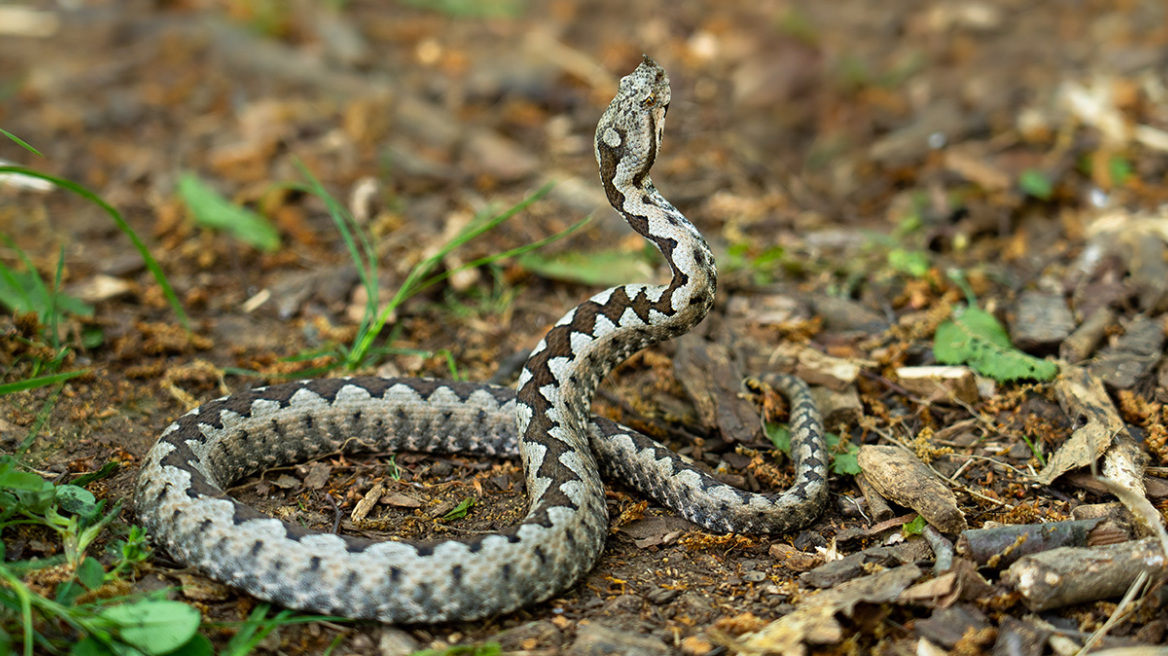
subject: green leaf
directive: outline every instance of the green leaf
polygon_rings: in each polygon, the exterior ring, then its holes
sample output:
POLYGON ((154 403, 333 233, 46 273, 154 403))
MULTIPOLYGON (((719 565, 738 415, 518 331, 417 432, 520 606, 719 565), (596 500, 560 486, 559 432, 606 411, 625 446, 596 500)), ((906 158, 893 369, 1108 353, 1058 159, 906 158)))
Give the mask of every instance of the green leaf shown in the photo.
POLYGON ((93 557, 86 557, 78 567, 76 573, 77 578, 84 586, 90 590, 95 590, 103 585, 105 576, 105 572, 103 567, 97 559, 93 557))
POLYGON ((841 437, 833 433, 825 433, 825 440, 829 451, 832 455, 831 469, 834 474, 857 476, 862 471, 858 463, 859 447, 849 442, 845 443, 842 452, 840 448, 841 437))
POLYGON ((271 252, 279 248, 279 234, 273 224, 261 215, 232 203, 192 174, 186 172, 180 179, 178 185, 178 193, 191 211, 197 224, 231 233, 235 238, 261 250, 271 252))
POLYGON ((1020 189, 1028 195, 1037 199, 1045 201, 1050 199, 1053 195, 1053 188, 1051 183, 1041 171, 1034 169, 1027 169, 1020 175, 1018 183, 1020 189))
POLYGON ((652 276, 653 269, 645 251, 623 251, 608 250, 583 253, 579 252, 567 252, 549 256, 537 253, 528 253, 519 259, 519 263, 525 268, 542 277, 550 279, 596 286, 610 286, 626 283, 630 280, 645 280, 652 276))
POLYGON ((764 430, 767 436, 771 441, 775 448, 785 454, 790 455, 790 444, 791 436, 789 428, 784 424, 767 423, 764 430))
POLYGON ((69 652, 70 656, 117 656, 111 649, 91 636, 87 636, 73 644, 69 652))
POLYGON ((472 497, 467 497, 454 508, 445 514, 441 519, 448 521, 462 518, 466 516, 471 508, 475 505, 475 499, 472 497))
POLYGON ((921 534, 927 524, 923 516, 918 514, 916 518, 902 526, 902 534, 906 537, 921 534))
POLYGON ((1113 187, 1121 187, 1133 176, 1133 168, 1130 162, 1126 159, 1117 155, 1111 157, 1109 161, 1109 173, 1113 187))
POLYGON ((56 501, 61 509, 85 519, 92 519, 97 509, 96 499, 92 493, 85 489, 76 485, 64 484, 56 487, 56 501))
POLYGON ((58 586, 55 597, 55 601, 62 606, 73 606, 77 598, 86 592, 86 588, 81 584, 73 580, 69 580, 58 586))
POLYGON ((1058 365, 1053 362, 1036 358, 1014 348, 1005 330, 992 314, 972 306, 959 316, 939 326, 934 337, 934 354, 937 360, 944 364, 967 364, 980 373, 1001 382, 1020 379, 1050 380, 1058 373, 1058 365))
POLYGON ((201 634, 197 634, 177 649, 168 653, 167 656, 213 656, 215 652, 212 644, 210 640, 201 634))
POLYGON ((53 485, 36 474, 14 470, 9 461, 0 466, 0 488, 22 491, 44 491, 52 489, 53 485))
POLYGON ((100 617, 116 625, 115 633, 121 641, 151 656, 165 654, 182 646, 194 637, 201 619, 200 613, 192 607, 177 601, 160 601, 149 600, 109 607, 100 612, 100 617))
POLYGON ((927 254, 922 251, 911 251, 899 248, 895 248, 889 252, 887 258, 889 265, 896 271, 907 274, 916 278, 922 278, 928 274, 930 262, 927 254))

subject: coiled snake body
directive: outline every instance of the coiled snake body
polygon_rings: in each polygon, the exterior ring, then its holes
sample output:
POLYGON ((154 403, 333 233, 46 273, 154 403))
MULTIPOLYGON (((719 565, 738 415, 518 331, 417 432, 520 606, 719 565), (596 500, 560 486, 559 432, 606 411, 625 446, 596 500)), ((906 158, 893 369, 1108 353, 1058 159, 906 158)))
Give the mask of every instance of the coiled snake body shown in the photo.
POLYGON ((626 482, 701 525, 716 531, 777 532, 802 527, 814 519, 826 501, 826 459, 819 417, 803 382, 782 375, 773 379, 790 399, 796 484, 782 495, 751 494, 730 487, 692 468, 687 461, 646 436, 590 414, 591 396, 602 378, 636 350, 684 333, 706 316, 717 288, 715 263, 704 239, 687 219, 657 192, 648 175, 658 151, 671 92, 665 71, 647 57, 634 72, 621 80, 619 91, 598 124, 594 148, 607 197, 633 229, 658 246, 674 272, 670 284, 658 286, 631 284, 602 291, 563 316, 535 348, 519 378, 517 393, 495 386, 420 379, 347 378, 310 380, 255 389, 212 401, 182 416, 166 429, 143 463, 136 490, 137 513, 148 532, 176 558, 257 597, 297 609, 407 623, 481 618, 547 599, 577 581, 599 559, 608 525, 601 473, 626 482), (409 450, 521 456, 531 505, 522 523, 494 535, 429 543, 382 541, 315 532, 271 518, 230 498, 222 488, 253 472, 341 450, 409 450))

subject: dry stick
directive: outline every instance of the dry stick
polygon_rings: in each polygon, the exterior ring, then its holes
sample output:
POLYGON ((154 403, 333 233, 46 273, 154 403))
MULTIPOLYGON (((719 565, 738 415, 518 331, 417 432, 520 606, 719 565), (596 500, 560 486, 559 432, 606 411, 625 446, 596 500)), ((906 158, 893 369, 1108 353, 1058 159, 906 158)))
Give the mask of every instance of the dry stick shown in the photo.
POLYGON ((1002 574, 1001 581, 1020 593, 1026 606, 1036 612, 1092 601, 1120 596, 1141 573, 1158 574, 1165 570, 1166 557, 1155 538, 1145 538, 1140 540, 1096 547, 1064 547, 1025 556, 1014 563, 1002 574))
POLYGON ((332 496, 331 493, 326 492, 325 497, 326 501, 328 501, 334 510, 334 520, 331 533, 336 534, 338 533, 342 517, 342 513, 340 507, 336 501, 332 496))
POLYGON ((934 572, 939 574, 948 570, 953 567, 954 551, 952 543, 947 539, 935 528, 927 523, 922 531, 922 535, 929 544, 933 551, 935 557, 934 572))

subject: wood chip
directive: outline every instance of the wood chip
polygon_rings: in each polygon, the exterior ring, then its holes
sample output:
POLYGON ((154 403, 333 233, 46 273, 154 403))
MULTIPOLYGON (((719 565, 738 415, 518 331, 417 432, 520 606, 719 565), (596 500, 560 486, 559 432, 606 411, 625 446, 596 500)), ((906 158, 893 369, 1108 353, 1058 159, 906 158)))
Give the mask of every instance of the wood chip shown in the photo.
POLYGON ((675 375, 685 388, 705 425, 716 427, 724 439, 731 441, 750 442, 763 438, 760 417, 753 404, 741 397, 743 373, 726 346, 708 341, 696 335, 687 335, 677 341, 677 353, 674 359, 675 375))
POLYGON ((176 575, 180 582, 182 595, 188 599, 199 601, 223 601, 235 594, 228 586, 196 574, 188 573, 178 573, 176 575))
POLYGON ((898 383, 908 391, 931 402, 959 401, 963 403, 974 404, 980 399, 975 375, 969 368, 961 366, 920 366, 918 367, 900 367, 896 369, 898 383))
POLYGON ((358 523, 366 518, 366 517, 381 497, 385 488, 384 482, 378 481, 356 504, 351 514, 351 519, 354 523, 358 523))
POLYGON ((380 498, 379 502, 384 505, 401 508, 411 509, 420 508, 424 503, 422 500, 410 495, 398 492, 393 492, 384 495, 380 498))
POLYGON ((806 553, 784 543, 775 543, 770 546, 769 553, 775 560, 777 564, 789 570, 799 572, 806 572, 822 564, 824 559, 822 555, 806 553))
POLYGON ((1092 355, 1104 337, 1108 328, 1113 324, 1116 318, 1115 312, 1108 307, 1102 307, 1093 312, 1075 331, 1064 340, 1060 347, 1060 357, 1070 363, 1077 363, 1085 360, 1092 355))
POLYGON ((804 598, 795 611, 768 625, 756 633, 748 635, 733 646, 740 652, 746 654, 783 654, 791 656, 803 656, 806 652, 805 644, 835 644, 844 638, 843 628, 835 617, 838 612, 851 616, 856 606, 862 603, 879 604, 895 601, 902 591, 921 576, 922 572, 916 565, 908 564, 848 582, 814 596, 804 598))
POLYGON ((823 387, 811 387, 811 393, 816 405, 822 415, 825 426, 829 431, 841 426, 855 426, 864 413, 863 405, 855 386, 849 386, 846 390, 839 391, 823 387))
POLYGON ((317 461, 310 464, 306 475, 303 482, 304 487, 308 489, 317 490, 322 488, 326 485, 331 474, 332 468, 328 463, 317 461))
POLYGON ((1107 387, 1113 389, 1131 389, 1142 379, 1151 375, 1151 371, 1160 360, 1164 341, 1164 328, 1162 322, 1138 314, 1126 325, 1124 334, 1116 339, 1115 343, 1103 350, 1089 368, 1092 374, 1100 378, 1107 387))
POLYGON ((1065 472, 1090 464, 1103 455, 1110 446, 1115 436, 1121 433, 1127 434, 1127 430, 1105 390, 1101 380, 1081 367, 1064 366, 1054 385, 1054 390, 1061 406, 1077 428, 1072 435, 1049 459, 1046 466, 1036 477, 1039 482, 1048 485, 1065 472))
POLYGON ((868 483, 889 501, 916 510, 929 523, 944 533, 958 533, 968 528, 964 517, 957 505, 955 496, 947 485, 916 457, 902 448, 893 446, 865 445, 860 448, 858 456, 859 464, 868 483))
POLYGON ((1020 294, 1014 306, 1013 319, 1010 323, 1010 335, 1014 344, 1019 348, 1027 351, 1037 349, 1051 350, 1065 340, 1075 328, 1075 322, 1067 303, 1062 294, 1028 290, 1020 294))
POLYGON ((864 366, 874 366, 875 363, 832 357, 806 346, 791 344, 783 344, 771 356, 771 361, 793 361, 795 365, 795 375, 813 386, 823 386, 836 391, 844 391, 854 384, 864 366))

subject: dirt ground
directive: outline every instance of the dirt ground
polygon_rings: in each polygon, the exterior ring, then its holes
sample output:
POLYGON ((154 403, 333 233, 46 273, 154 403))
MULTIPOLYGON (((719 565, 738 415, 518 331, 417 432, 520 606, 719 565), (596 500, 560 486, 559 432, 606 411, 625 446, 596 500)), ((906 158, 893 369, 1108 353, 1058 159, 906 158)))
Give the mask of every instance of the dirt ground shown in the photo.
MULTIPOLYGON (((968 298, 949 272, 961 271, 979 306, 1006 322, 1014 345, 1038 357, 1077 357, 1119 409, 1138 453, 1149 457, 1146 497, 1165 513, 1167 367, 1161 362, 1168 289, 1165 255, 1168 186, 1168 6, 1159 0, 983 1, 528 2, 112 0, 32 4, 42 21, 0 37, 0 126, 44 153, 40 158, 0 138, 0 158, 81 183, 123 213, 157 259, 193 324, 187 334, 131 242, 98 207, 66 192, 0 185, 0 232, 12 240, 0 259, 19 270, 18 246, 51 281, 64 248, 63 290, 95 307, 92 317, 70 317, 62 328, 72 351, 62 369, 92 372, 64 384, 24 461, 63 480, 116 460, 117 473, 88 487, 101 498, 129 500, 140 460, 171 420, 200 402, 330 364, 329 347, 352 340, 364 301, 356 270, 322 201, 281 184, 304 181, 303 165, 349 208, 377 243, 382 293, 391 296, 411 269, 484 211, 507 209, 551 180, 553 190, 515 218, 443 259, 440 271, 543 239, 591 215, 586 228, 529 256, 469 269, 405 302, 378 344, 393 348, 362 373, 443 377, 512 383, 524 356, 562 313, 606 285, 666 275, 603 198, 591 149, 592 132, 619 79, 648 53, 669 71, 674 95, 654 181, 711 240, 722 272, 717 308, 697 336, 639 353, 616 371, 597 396, 596 411, 652 434, 748 489, 777 489, 790 483, 789 467, 768 465, 757 411, 784 422, 781 398, 740 383, 769 369, 792 370, 825 390, 829 429, 854 446, 902 444, 949 479, 964 523, 973 528, 1069 520, 1075 507, 1115 500, 1080 468, 1052 482, 1038 474, 1076 428, 1052 383, 979 377, 971 395, 933 395, 909 384, 907 367, 935 365, 933 333, 968 298), (175 188, 186 172, 273 221, 279 246, 267 252, 196 221, 175 188), (1070 334, 1104 310, 1100 337, 1083 352, 1067 350, 1070 334), (1139 326, 1148 348, 1124 346, 1139 326)), ((494 640, 515 653, 733 654, 762 630, 844 580, 933 562, 933 553, 874 557, 850 576, 815 585, 812 569, 873 547, 900 548, 908 509, 881 523, 850 473, 832 475, 829 508, 811 527, 787 536, 725 536, 706 533, 615 484, 608 491, 612 529, 602 561, 581 583, 545 603, 486 621, 399 628, 322 621, 283 626, 259 646, 259 653, 320 654, 342 636, 333 653, 400 653, 494 640)), ((333 457, 252 477, 232 492, 287 521, 365 535, 466 536, 507 526, 525 512, 518 463, 378 454, 333 457), (440 519, 466 496, 477 500, 465 519, 440 519), (380 502, 363 518, 352 513, 377 485, 380 502)), ((1033 611, 993 567, 979 568, 989 590, 948 589, 926 598, 860 596, 833 621, 791 639, 820 653, 1062 654, 1053 635, 1082 644, 1117 611, 1118 596, 1033 611)), ((199 577, 159 550, 141 569, 135 591, 170 586, 214 622, 243 620, 257 602, 199 577)), ((1161 571, 1098 646, 1163 644, 1168 603, 1161 571)), ((56 387, 0 396, 0 437, 6 452, 26 438, 56 387)), ((4 383, 36 375, 20 321, 4 310, 4 383)), ((53 545, 5 534, 8 558, 53 552, 53 545)), ((235 630, 230 624, 205 630, 221 646, 235 630)))

